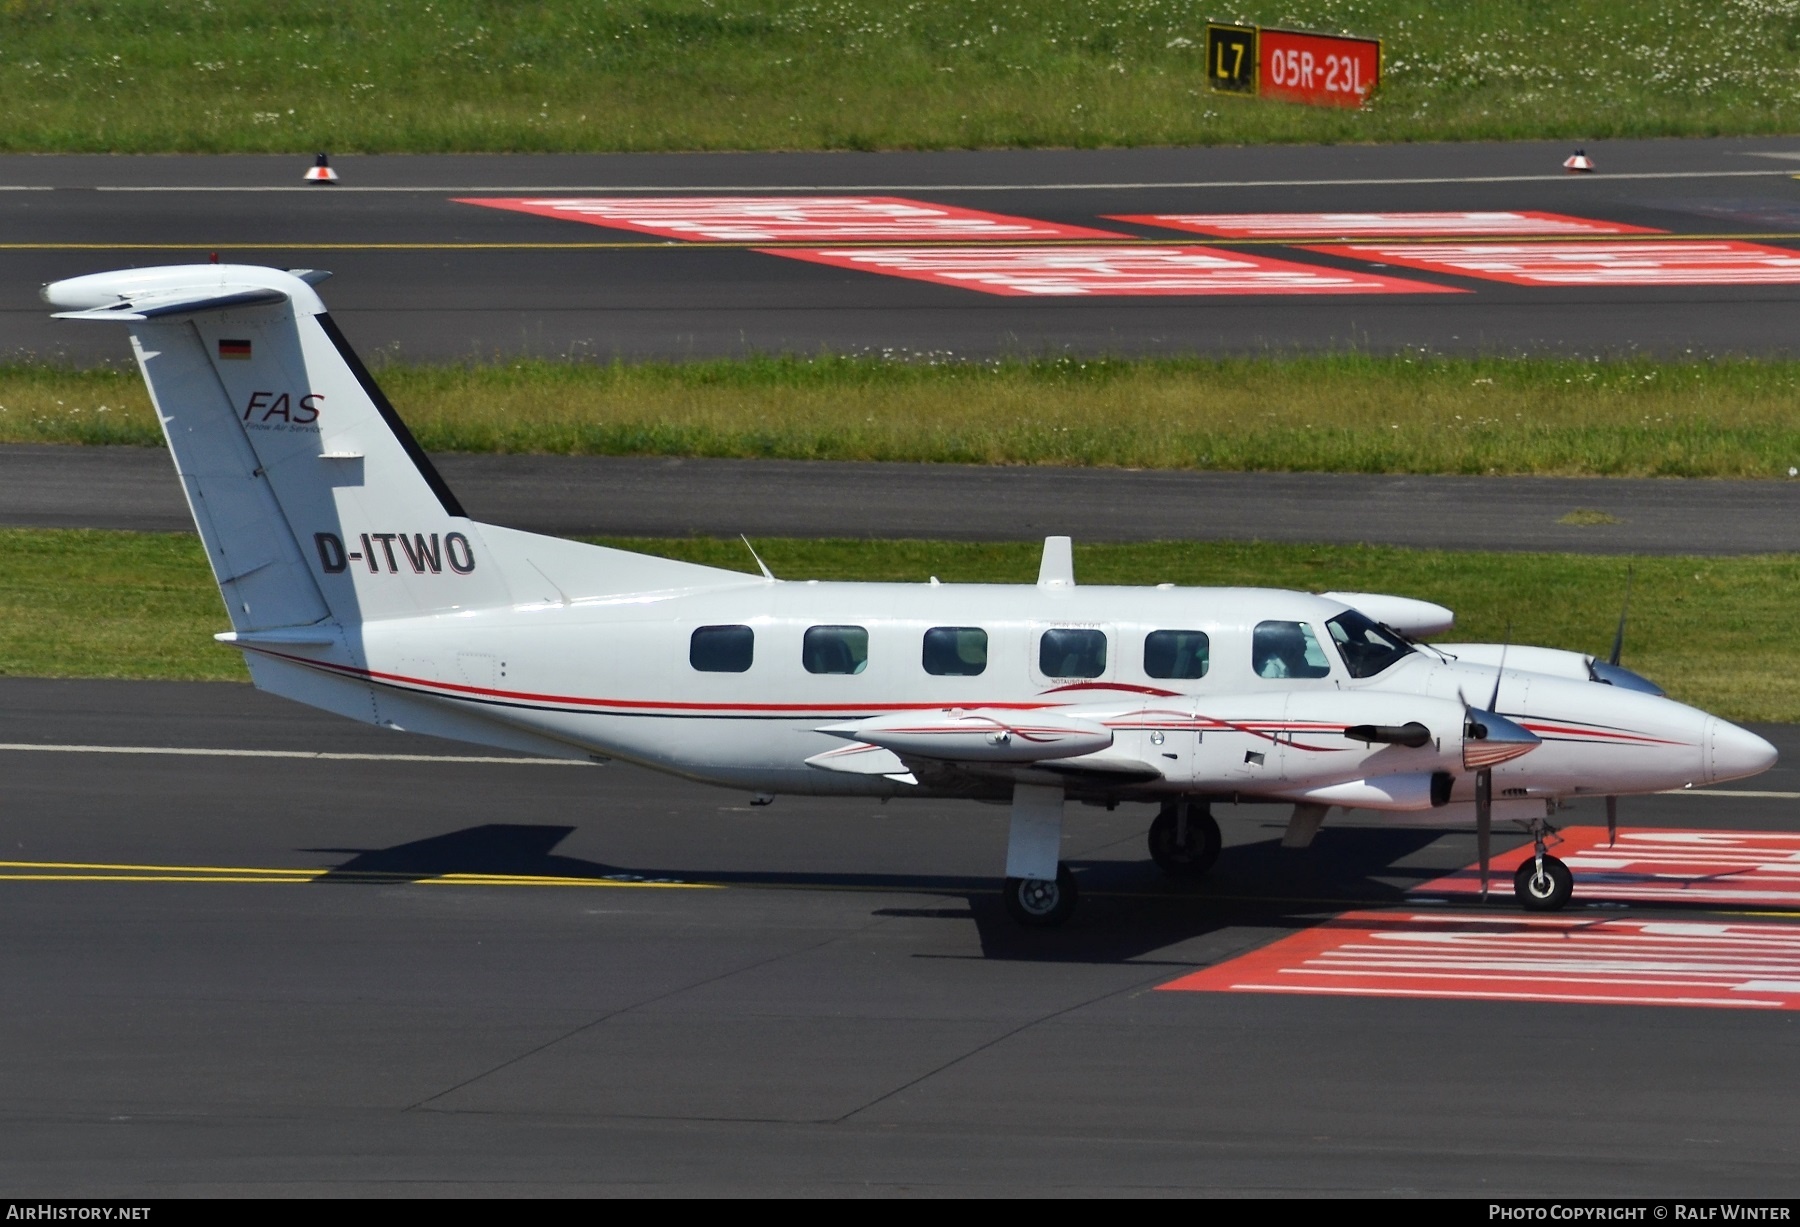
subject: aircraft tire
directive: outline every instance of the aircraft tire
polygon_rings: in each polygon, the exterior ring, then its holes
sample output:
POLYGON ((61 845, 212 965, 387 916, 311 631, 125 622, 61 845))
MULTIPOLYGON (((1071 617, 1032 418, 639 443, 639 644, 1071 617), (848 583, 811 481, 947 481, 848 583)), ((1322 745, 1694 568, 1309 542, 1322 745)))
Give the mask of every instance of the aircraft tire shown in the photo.
POLYGON ((1165 803, 1149 829, 1148 844, 1152 860, 1168 876, 1182 880, 1198 880, 1211 870, 1220 853, 1223 835, 1208 807, 1203 804, 1194 805, 1188 818, 1187 845, 1183 847, 1176 844, 1177 817, 1174 803, 1165 803))
POLYGON ((1056 880, 1052 881, 1011 878, 1005 880, 1003 893, 1007 909, 1017 923, 1027 927, 1044 928, 1056 927, 1065 922, 1074 910, 1078 901, 1078 890, 1074 876, 1066 864, 1059 861, 1056 880))
POLYGON ((1514 885, 1516 898, 1527 911, 1559 911, 1568 904, 1573 892, 1573 874, 1560 859, 1547 855, 1543 858, 1544 881, 1535 881, 1535 859, 1527 859, 1516 872, 1514 885))

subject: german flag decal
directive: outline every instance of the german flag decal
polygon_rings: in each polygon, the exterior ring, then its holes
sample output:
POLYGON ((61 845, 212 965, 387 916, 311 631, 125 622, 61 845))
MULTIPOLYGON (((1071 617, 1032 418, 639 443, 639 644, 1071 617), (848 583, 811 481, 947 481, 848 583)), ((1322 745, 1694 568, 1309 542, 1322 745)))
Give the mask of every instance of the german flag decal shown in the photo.
POLYGON ((249 339, 222 339, 218 340, 218 354, 221 359, 248 360, 252 355, 252 345, 249 339))

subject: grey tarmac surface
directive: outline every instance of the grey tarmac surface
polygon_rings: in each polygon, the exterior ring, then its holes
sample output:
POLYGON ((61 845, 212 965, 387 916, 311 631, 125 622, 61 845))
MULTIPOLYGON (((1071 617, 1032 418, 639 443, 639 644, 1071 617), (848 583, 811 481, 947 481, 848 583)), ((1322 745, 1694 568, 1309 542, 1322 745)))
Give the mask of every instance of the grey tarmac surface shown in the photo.
MULTIPOLYGON (((1800 139, 1616 141, 1588 146, 1600 173, 1574 177, 1559 170, 1568 147, 1539 141, 1504 144, 916 153, 341 157, 341 187, 302 187, 307 157, 0 156, 0 355, 120 362, 126 350, 115 330, 52 323, 35 297, 41 282, 119 266, 203 260, 214 249, 225 259, 335 270, 325 296, 351 339, 363 349, 421 361, 522 355, 683 358, 752 352, 880 352, 958 354, 1261 352, 1326 349, 1794 354, 1800 285, 1538 289, 1420 272, 1403 275, 1475 292, 1324 297, 1010 298, 808 264, 739 248, 703 248, 620 231, 454 203, 457 195, 771 192, 892 194, 1108 229, 1156 241, 1206 243, 1202 237, 1099 219, 1113 213, 1482 209, 1535 209, 1608 219, 1693 235, 1747 235, 1790 245, 1800 233, 1800 139)), ((1246 246, 1301 263, 1353 268, 1333 256, 1246 246)))
MULTIPOLYGON (((1800 551, 1800 482, 1258 474, 813 462, 452 454, 434 458, 451 487, 475 519, 550 534, 641 536, 721 535, 1012 540, 1067 533, 1083 541, 1211 540, 1387 544, 1430 548, 1630 553, 1734 554, 1800 551), (1577 508, 1606 512, 1619 523, 1579 525, 1558 522, 1577 508)), ((167 454, 159 449, 0 445, 0 526, 193 531, 167 454)))
MULTIPOLYGON (((0 824, 9 860, 143 866, 130 881, 0 879, 0 1180, 12 1195, 722 1193, 904 1194, 1173 1193, 1791 1197, 1800 1191, 1791 1091, 1800 1070, 1792 1013, 1155 992, 1155 986, 1358 905, 1393 906, 1403 887, 1472 858, 1470 836, 1327 828, 1311 851, 1282 853, 1272 811, 1226 811, 1227 852, 1203 888, 1171 892, 1143 857, 1145 811, 1072 809, 1067 853, 1085 885, 1082 911, 1061 932, 1021 933, 1002 916, 992 882, 1006 836, 1000 807, 785 799, 755 810, 740 795, 610 767, 81 754, 0 749, 0 824), (443 877, 470 872, 585 880, 582 886, 452 885, 443 877), (716 889, 591 884, 606 874, 712 884, 716 889), (269 871, 337 867, 321 881, 277 881, 269 871)), ((0 742, 456 755, 460 747, 362 728, 230 685, 0 680, 0 742)), ((1791 827, 1792 801, 1688 796, 1628 801, 1627 823, 1738 828, 1791 827)), ((1783 765, 1755 787, 1793 791, 1800 773, 1783 765)), ((1762 728, 1794 760, 1800 729, 1762 728)))

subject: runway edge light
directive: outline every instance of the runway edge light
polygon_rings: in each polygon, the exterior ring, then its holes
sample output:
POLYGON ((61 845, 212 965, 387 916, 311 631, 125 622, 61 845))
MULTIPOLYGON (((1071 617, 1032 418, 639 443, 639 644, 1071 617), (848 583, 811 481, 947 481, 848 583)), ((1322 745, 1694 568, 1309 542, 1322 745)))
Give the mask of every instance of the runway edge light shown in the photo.
POLYGON ((321 151, 316 156, 314 165, 303 176, 305 181, 324 184, 329 184, 337 182, 339 178, 338 173, 329 166, 328 155, 321 151))
POLYGON ((1583 149, 1578 149, 1562 163, 1564 168, 1568 173, 1591 173, 1595 170, 1593 163, 1583 149))

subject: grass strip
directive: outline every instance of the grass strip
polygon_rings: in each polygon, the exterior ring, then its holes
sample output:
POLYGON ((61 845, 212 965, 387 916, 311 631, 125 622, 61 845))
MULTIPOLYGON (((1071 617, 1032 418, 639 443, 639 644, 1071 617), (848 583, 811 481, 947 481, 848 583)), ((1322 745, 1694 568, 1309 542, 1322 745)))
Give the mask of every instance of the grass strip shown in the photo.
POLYGON ((1212 11, 1183 0, 1007 0, 996 4, 814 0, 561 0, 525 5, 482 0, 336 0, 328 5, 242 0, 173 5, 164 0, 5 0, 0 6, 0 149, 24 151, 547 151, 717 149, 843 149, 1621 137, 1793 132, 1800 123, 1800 81, 1791 70, 1800 17, 1789 0, 1661 0, 1657 5, 1565 0, 1553 6, 1504 0, 1252 0, 1212 11), (1384 38, 1385 88, 1370 108, 1351 112, 1217 96, 1206 89, 1204 35, 1208 17, 1384 38))
MULTIPOLYGON (((426 448, 436 451, 688 456, 1378 473, 1527 474, 1784 478, 1800 461, 1800 361, 1737 359, 1673 363, 1648 359, 1474 358, 1342 354, 1280 358, 1063 359, 982 363, 825 356, 640 364, 531 361, 485 365, 392 365, 378 376, 426 448)), ((0 365, 0 442, 160 443, 160 435, 136 371, 0 365)))
MULTIPOLYGON (((1610 557, 1255 544, 1167 542, 1076 546, 1077 577, 1085 584, 1263 585, 1317 591, 1336 589, 1392 592, 1443 602, 1460 616, 1451 638, 1514 641, 1602 652, 1609 646, 1629 565, 1636 569, 1625 661, 1686 701, 1736 720, 1800 722, 1800 666, 1790 629, 1793 594, 1800 589, 1800 557, 1789 555, 1722 558, 1610 557)), ((196 537, 79 530, 0 530, 0 675, 237 680, 245 677, 237 652, 214 644, 210 635, 228 625, 196 537)), ((1035 542, 980 544, 909 540, 893 541, 766 539, 755 547, 783 579, 841 579, 919 582, 934 574, 945 582, 1033 582, 1042 545, 1035 542)), ((751 572, 755 569, 741 541, 694 539, 606 539, 606 544, 751 572)))

